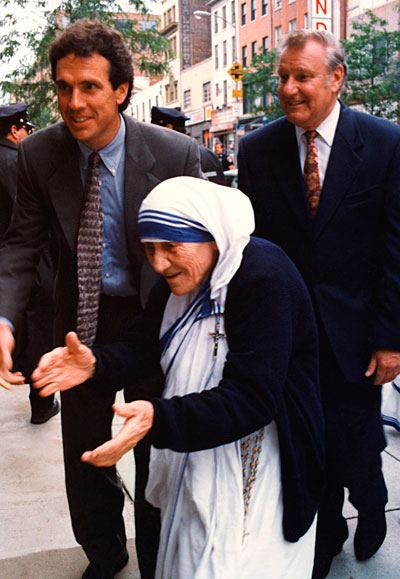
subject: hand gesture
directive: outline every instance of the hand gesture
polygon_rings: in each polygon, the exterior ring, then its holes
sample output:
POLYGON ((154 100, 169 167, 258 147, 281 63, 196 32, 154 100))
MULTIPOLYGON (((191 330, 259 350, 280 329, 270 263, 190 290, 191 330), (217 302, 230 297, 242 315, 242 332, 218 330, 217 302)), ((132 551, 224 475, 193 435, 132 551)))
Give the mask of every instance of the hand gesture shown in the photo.
POLYGON ((81 458, 82 462, 88 462, 97 467, 108 466, 116 464, 124 454, 133 448, 149 431, 153 425, 154 415, 154 406, 148 401, 139 400, 134 402, 121 404, 114 404, 113 409, 119 416, 126 417, 124 425, 118 434, 113 438, 92 451, 88 451, 83 454, 81 458))
POLYGON ((370 376, 376 371, 376 375, 374 381, 374 385, 381 385, 385 383, 390 382, 400 373, 400 351, 385 349, 382 348, 373 352, 365 375, 370 376))
POLYGON ((13 390, 13 384, 25 384, 25 379, 20 372, 12 372, 13 363, 12 358, 12 353, 15 345, 15 341, 10 327, 7 323, 1 322, 0 325, 0 386, 8 390, 13 390))
POLYGON ((93 376, 95 369, 96 359, 90 348, 82 344, 79 340, 76 333, 71 332, 66 335, 65 347, 56 348, 42 357, 39 362, 38 366, 32 374, 33 387, 41 389, 40 396, 44 397, 59 391, 67 390, 86 381, 93 376))

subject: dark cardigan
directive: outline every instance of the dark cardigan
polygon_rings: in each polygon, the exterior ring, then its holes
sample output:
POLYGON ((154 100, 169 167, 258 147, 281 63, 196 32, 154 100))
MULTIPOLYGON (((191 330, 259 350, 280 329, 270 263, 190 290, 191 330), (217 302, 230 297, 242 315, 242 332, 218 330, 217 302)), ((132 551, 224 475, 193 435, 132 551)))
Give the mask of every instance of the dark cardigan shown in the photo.
MULTIPOLYGON (((191 452, 211 448, 238 440, 275 420, 278 429, 284 504, 283 529, 286 540, 296 542, 307 530, 313 521, 320 499, 323 483, 324 429, 318 382, 317 332, 310 298, 298 271, 283 251, 269 242, 253 237, 244 251, 241 266, 229 284, 225 310, 225 326, 229 347, 222 378, 217 388, 170 399, 153 398, 154 424, 149 434, 152 444, 158 448, 168 448, 178 452, 191 452)), ((122 342, 93 348, 97 361, 94 381, 97 387, 120 388, 133 376, 144 378, 159 368, 160 355, 158 337, 162 316, 169 293, 167 285, 163 281, 154 288, 142 319, 122 342)))

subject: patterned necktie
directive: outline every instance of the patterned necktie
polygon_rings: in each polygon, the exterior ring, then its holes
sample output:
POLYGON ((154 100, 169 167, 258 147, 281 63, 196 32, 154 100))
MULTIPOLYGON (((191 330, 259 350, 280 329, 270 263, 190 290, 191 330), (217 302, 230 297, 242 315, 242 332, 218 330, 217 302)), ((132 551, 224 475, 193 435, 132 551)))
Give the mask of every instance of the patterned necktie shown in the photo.
POLYGON ((309 130, 304 133, 307 140, 307 150, 303 173, 307 197, 311 212, 312 219, 315 219, 317 213, 320 197, 321 189, 318 166, 318 154, 314 138, 319 134, 314 130, 309 130))
POLYGON ((100 155, 95 152, 90 155, 88 162, 88 171, 85 186, 85 197, 79 225, 77 248, 77 267, 79 295, 77 313, 77 333, 82 343, 89 346, 93 344, 96 333, 102 274, 102 239, 103 233, 102 212, 99 179, 99 171, 100 155))

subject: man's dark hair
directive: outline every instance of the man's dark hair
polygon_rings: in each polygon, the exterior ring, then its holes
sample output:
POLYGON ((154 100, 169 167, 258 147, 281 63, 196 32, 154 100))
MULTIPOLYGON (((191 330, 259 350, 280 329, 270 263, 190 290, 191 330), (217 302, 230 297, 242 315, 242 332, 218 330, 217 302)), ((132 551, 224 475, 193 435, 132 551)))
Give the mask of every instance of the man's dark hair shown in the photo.
POLYGON ((88 57, 95 53, 99 54, 110 62, 110 82, 114 91, 123 83, 129 83, 128 93, 124 101, 119 106, 119 112, 124 111, 128 106, 131 96, 133 85, 133 67, 131 54, 121 34, 116 30, 97 20, 82 19, 68 26, 52 43, 49 50, 49 57, 51 65, 52 78, 56 82, 56 69, 58 61, 69 54, 73 54, 79 57, 88 57))

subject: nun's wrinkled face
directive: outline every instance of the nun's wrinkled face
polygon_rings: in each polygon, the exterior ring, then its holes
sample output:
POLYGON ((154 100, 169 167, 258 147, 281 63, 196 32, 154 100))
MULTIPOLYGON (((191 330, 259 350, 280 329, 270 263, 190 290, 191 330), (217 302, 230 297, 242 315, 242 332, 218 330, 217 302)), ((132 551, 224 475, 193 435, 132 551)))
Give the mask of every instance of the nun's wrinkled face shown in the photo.
POLYGON ((211 273, 218 259, 218 250, 215 241, 209 242, 191 243, 169 242, 144 242, 144 248, 148 259, 155 271, 163 276, 174 294, 180 296, 190 292, 202 284, 211 273))

